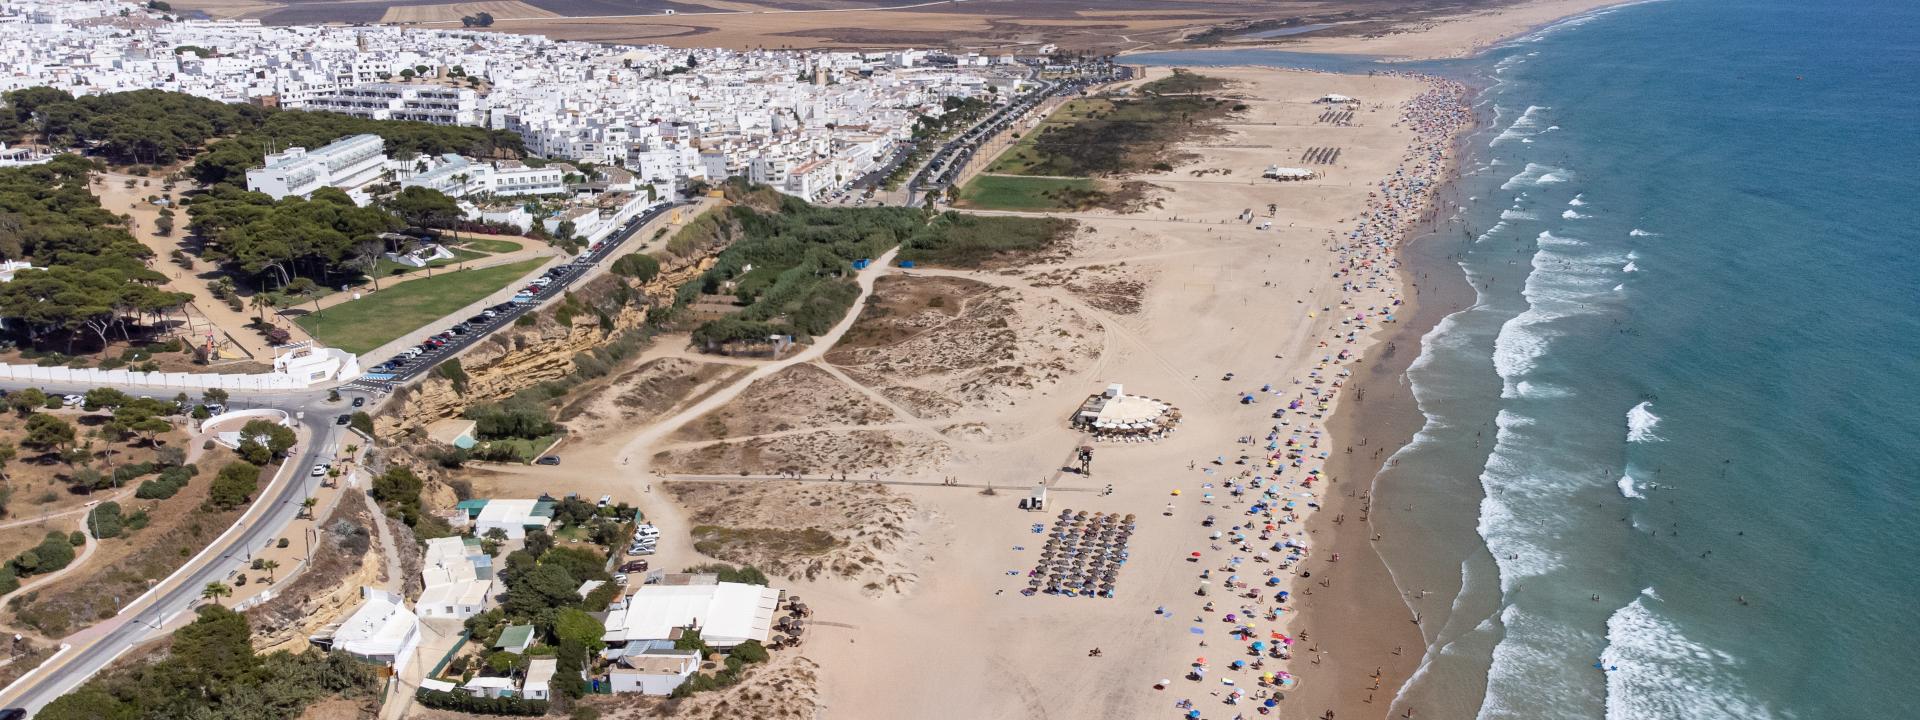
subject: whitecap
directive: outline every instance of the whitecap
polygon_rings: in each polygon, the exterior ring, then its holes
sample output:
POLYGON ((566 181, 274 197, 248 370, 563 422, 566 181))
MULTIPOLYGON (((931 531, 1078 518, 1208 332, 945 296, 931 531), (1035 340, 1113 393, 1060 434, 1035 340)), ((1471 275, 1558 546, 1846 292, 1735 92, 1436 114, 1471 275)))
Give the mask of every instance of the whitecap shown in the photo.
POLYGON ((1512 208, 1502 211, 1500 217, 1502 221, 1511 220, 1534 220, 1538 219, 1537 215, 1512 208))
POLYGON ((1629 261, 1621 268, 1623 272, 1631 273, 1639 271, 1638 270, 1637 264, 1631 261, 1629 261))
POLYGON ((1636 228, 1630 231, 1629 235, 1633 237, 1642 237, 1655 236, 1658 234, 1636 228))
POLYGON ((1635 481, 1630 474, 1623 474, 1616 484, 1620 492, 1624 498, 1633 499, 1638 499, 1646 497, 1635 488, 1635 481))
POLYGON ((1584 193, 1578 194, 1573 198, 1569 200, 1568 205, 1576 207, 1583 206, 1587 204, 1583 199, 1584 193))
POLYGON ((1607 619, 1607 644, 1599 659, 1606 677, 1605 717, 1609 720, 1766 720, 1777 716, 1768 706, 1754 699, 1739 676, 1740 658, 1687 637, 1680 625, 1655 609, 1659 597, 1650 588, 1607 619))
POLYGON ((1561 218, 1570 220, 1587 219, 1591 217, 1590 215, 1582 214, 1570 209, 1562 211, 1561 218))
POLYGON ((1632 442, 1648 442, 1657 441, 1663 439, 1654 432, 1662 419, 1650 410, 1651 401, 1643 401, 1628 411, 1626 418, 1628 428, 1627 441, 1632 442))

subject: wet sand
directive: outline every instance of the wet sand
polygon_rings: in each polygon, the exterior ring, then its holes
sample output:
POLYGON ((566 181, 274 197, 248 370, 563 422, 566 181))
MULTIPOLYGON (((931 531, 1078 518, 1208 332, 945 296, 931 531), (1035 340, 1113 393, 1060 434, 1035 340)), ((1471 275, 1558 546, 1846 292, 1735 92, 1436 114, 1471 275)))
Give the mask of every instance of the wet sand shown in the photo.
MULTIPOLYGON (((1327 424, 1332 435, 1351 447, 1352 453, 1338 452, 1329 460, 1328 472, 1335 479, 1327 508, 1313 517, 1309 531, 1318 537, 1332 536, 1312 568, 1331 582, 1329 586, 1315 584, 1300 603, 1305 628, 1312 634, 1303 657, 1319 653, 1314 682, 1303 685, 1293 706, 1316 714, 1330 709, 1338 716, 1383 717, 1405 711, 1392 703, 1423 657, 1425 640, 1413 620, 1421 603, 1410 599, 1420 588, 1398 588, 1379 550, 1396 543, 1418 543, 1421 538, 1380 536, 1368 513, 1368 499, 1379 490, 1375 479, 1382 467, 1425 424, 1404 374, 1421 352, 1421 338, 1444 317, 1473 303, 1474 293, 1457 269, 1428 244, 1447 243, 1445 223, 1429 223, 1401 254, 1408 319, 1379 341, 1369 360, 1355 370, 1348 401, 1338 407, 1327 424)), ((1451 183, 1438 194, 1444 204, 1454 201, 1451 183)), ((1442 205, 1438 215, 1443 218, 1452 214, 1452 205, 1442 205)))

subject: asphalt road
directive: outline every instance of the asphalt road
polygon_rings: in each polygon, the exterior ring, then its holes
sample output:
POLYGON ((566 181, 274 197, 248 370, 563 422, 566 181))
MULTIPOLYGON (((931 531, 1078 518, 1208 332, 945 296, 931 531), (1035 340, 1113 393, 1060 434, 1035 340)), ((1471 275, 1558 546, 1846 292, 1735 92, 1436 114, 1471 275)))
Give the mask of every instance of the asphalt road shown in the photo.
MULTIPOLYGON (((310 476, 309 469, 316 463, 332 460, 343 438, 356 438, 332 420, 349 408, 353 395, 344 394, 340 402, 327 402, 325 392, 253 394, 230 390, 229 408, 271 407, 305 415, 299 423, 309 436, 276 480, 231 530, 144 596, 126 606, 104 634, 82 631, 83 640, 68 640, 74 647, 13 687, 0 700, 6 709, 21 709, 30 715, 76 687, 133 647, 160 634, 166 623, 193 608, 207 583, 221 581, 250 562, 252 553, 270 546, 298 513, 303 500, 316 490, 319 480, 310 476), (45 670, 57 662, 55 671, 45 670)), ((0 385, 9 390, 39 387, 50 392, 82 393, 94 386, 53 383, 7 382, 0 385)))
POLYGON ((665 203, 637 216, 600 244, 600 248, 581 254, 567 264, 556 266, 562 271, 554 277, 554 281, 525 303, 512 303, 499 314, 461 335, 453 337, 440 347, 429 350, 398 368, 383 372, 372 369, 380 363, 397 358, 363 359, 362 366, 367 372, 358 385, 383 392, 429 371, 441 361, 455 356, 553 298, 558 297, 570 286, 585 276, 595 265, 612 256, 645 225, 679 204, 665 203))
POLYGON ((917 203, 922 194, 938 191, 951 184, 960 169, 964 168, 982 143, 1000 132, 1046 97, 1078 91, 1090 85, 1128 79, 1131 75, 1130 69, 1120 66, 1108 66, 1105 73, 1091 77, 1057 81, 1035 80, 1045 86, 1024 94, 956 137, 944 143, 913 176, 907 185, 910 195, 917 203))

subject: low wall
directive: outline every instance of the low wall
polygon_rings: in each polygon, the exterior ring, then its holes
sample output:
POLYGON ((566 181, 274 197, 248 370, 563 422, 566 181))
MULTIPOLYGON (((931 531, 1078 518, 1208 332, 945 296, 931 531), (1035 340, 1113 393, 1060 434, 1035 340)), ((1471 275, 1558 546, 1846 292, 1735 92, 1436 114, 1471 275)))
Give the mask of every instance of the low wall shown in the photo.
POLYGON ((279 390, 301 390, 337 381, 348 381, 360 375, 356 356, 328 348, 327 356, 314 363, 292 363, 282 371, 246 374, 230 374, 167 372, 144 372, 120 369, 106 370, 95 368, 44 367, 32 365, 0 365, 0 379, 41 383, 69 383, 118 387, 140 387, 187 391, 210 389, 262 391, 279 390))

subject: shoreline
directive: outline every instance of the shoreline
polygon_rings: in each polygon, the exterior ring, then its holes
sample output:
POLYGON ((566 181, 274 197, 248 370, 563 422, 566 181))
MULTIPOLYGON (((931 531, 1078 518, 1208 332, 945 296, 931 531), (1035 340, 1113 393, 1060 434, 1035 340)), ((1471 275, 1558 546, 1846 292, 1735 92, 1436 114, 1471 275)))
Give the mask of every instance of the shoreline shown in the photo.
POLYGON ((1305 686, 1299 697, 1304 706, 1360 715, 1384 716, 1391 713, 1428 649, 1413 611, 1379 547, 1404 539, 1379 536, 1368 511, 1385 465, 1426 424, 1405 375, 1423 350, 1422 338, 1447 316, 1475 302, 1474 291, 1455 265, 1410 252, 1416 243, 1438 241, 1447 216, 1457 207, 1458 174, 1469 136, 1479 127, 1477 122, 1458 131, 1446 181, 1434 190, 1434 215, 1407 234, 1395 249, 1402 262, 1398 275, 1409 318, 1378 338, 1368 350, 1377 360, 1354 374, 1350 398, 1336 407, 1327 424, 1328 433, 1347 449, 1328 460, 1328 472, 1340 491, 1324 511, 1313 516, 1308 533, 1332 535, 1324 552, 1347 557, 1348 563, 1327 569, 1338 568, 1339 590, 1324 586, 1314 601, 1313 625, 1332 629, 1322 635, 1332 641, 1314 644, 1326 650, 1316 676, 1340 679, 1334 688, 1323 682, 1305 686))
POLYGON ((1565 21, 1600 11, 1653 0, 1527 0, 1489 9, 1466 10, 1429 21, 1431 26, 1374 36, 1335 36, 1303 35, 1284 40, 1185 47, 1140 48, 1122 51, 1115 56, 1117 61, 1133 55, 1173 52, 1277 51, 1310 54, 1368 56, 1376 62, 1411 62, 1462 59, 1480 56, 1498 45, 1565 21))

